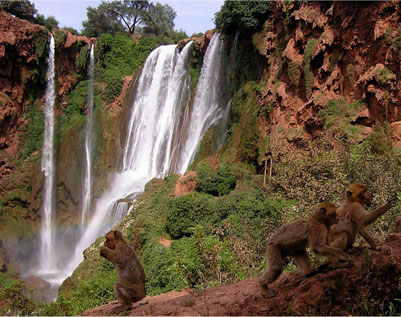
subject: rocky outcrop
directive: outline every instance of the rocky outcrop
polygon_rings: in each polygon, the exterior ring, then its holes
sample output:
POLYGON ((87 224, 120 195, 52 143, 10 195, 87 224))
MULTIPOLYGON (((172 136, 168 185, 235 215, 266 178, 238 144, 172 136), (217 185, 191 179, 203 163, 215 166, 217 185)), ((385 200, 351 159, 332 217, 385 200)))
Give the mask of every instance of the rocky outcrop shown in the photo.
MULTIPOLYGON (((401 234, 390 234, 377 250, 371 250, 361 247, 355 247, 349 252, 354 262, 354 267, 345 269, 331 269, 324 263, 315 269, 314 276, 307 278, 285 272, 277 281, 270 285, 276 296, 270 297, 261 289, 256 278, 239 282, 235 284, 218 286, 199 293, 186 290, 179 292, 173 291, 167 294, 152 297, 148 296, 133 305, 129 315, 178 315, 182 316, 207 315, 311 315, 378 315, 385 314, 394 302, 401 294, 398 281, 401 273, 401 234)), ((82 313, 87 316, 110 315, 119 304, 114 302, 82 313)))
POLYGON ((180 196, 185 195, 191 192, 194 192, 196 185, 196 179, 197 175, 196 171, 189 171, 184 175, 180 175, 176 183, 174 195, 176 196, 180 196))
POLYGON ((262 85, 258 99, 261 107, 269 109, 265 123, 259 128, 262 136, 270 135, 270 148, 282 152, 305 146, 308 141, 318 138, 323 131, 325 121, 320 113, 331 100, 342 100, 349 104, 356 100, 360 100, 366 105, 352 114, 351 124, 360 126, 361 136, 359 140, 368 134, 372 126, 380 122, 387 121, 395 126, 393 138, 394 144, 400 144, 397 122, 401 120, 401 87, 399 61, 401 54, 399 21, 401 17, 399 2, 364 3, 358 2, 297 2, 285 3, 280 1, 272 3, 269 18, 264 25, 263 30, 253 35, 253 42, 259 53, 265 57, 262 85))

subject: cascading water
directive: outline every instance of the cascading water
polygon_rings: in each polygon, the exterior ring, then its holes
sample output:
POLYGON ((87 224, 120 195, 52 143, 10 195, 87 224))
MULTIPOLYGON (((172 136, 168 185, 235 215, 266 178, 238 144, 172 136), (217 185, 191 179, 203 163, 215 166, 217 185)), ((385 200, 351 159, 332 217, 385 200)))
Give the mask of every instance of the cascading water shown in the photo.
POLYGON ((177 167, 177 171, 183 175, 195 157, 201 140, 205 133, 213 126, 219 123, 223 127, 221 136, 216 147, 218 148, 223 144, 229 111, 230 103, 227 99, 228 95, 225 89, 225 81, 226 77, 224 71, 223 62, 224 44, 220 37, 220 33, 215 33, 206 52, 196 92, 193 109, 190 115, 189 124, 187 135, 179 156, 177 167))
POLYGON ((124 217, 128 211, 128 204, 124 201, 128 198, 132 199, 143 192, 145 184, 151 179, 167 172, 171 158, 171 146, 174 136, 175 126, 182 124, 180 113, 189 107, 191 82, 187 67, 192 43, 188 43, 180 54, 175 45, 162 46, 154 50, 147 59, 144 66, 136 89, 137 93, 132 105, 128 105, 131 109, 130 119, 128 125, 127 137, 123 153, 123 162, 122 171, 113 175, 109 189, 96 202, 95 213, 76 247, 75 254, 67 269, 68 275, 83 259, 82 252, 99 236, 103 234, 124 217))
POLYGON ((83 252, 95 239, 104 234, 127 214, 129 206, 127 202, 135 198, 143 192, 145 184, 154 177, 162 177, 169 172, 185 172, 196 154, 201 138, 210 127, 220 122, 224 122, 227 118, 229 104, 226 99, 223 81, 222 61, 224 46, 218 33, 213 38, 207 50, 193 107, 190 111, 191 89, 191 80, 188 70, 189 60, 192 42, 188 43, 180 54, 174 45, 162 46, 154 50, 147 58, 137 85, 135 99, 128 106, 131 110, 123 152, 122 170, 111 177, 110 186, 98 200, 94 208, 95 212, 75 249, 74 254, 64 273, 68 277, 83 259, 83 252))
POLYGON ((54 252, 54 239, 53 226, 52 222, 53 218, 52 214, 54 209, 54 151, 53 147, 54 141, 54 115, 55 93, 55 60, 54 39, 51 34, 50 39, 49 55, 47 61, 48 66, 47 73, 47 85, 45 95, 45 119, 44 142, 42 152, 41 165, 41 169, 45 176, 43 200, 43 210, 41 236, 40 235, 41 243, 39 265, 39 272, 45 274, 54 272, 56 268, 54 252))
POLYGON ((91 197, 92 187, 92 178, 91 174, 92 170, 93 140, 93 111, 94 103, 93 99, 94 83, 94 45, 92 42, 90 52, 89 75, 88 91, 87 96, 87 119, 85 131, 85 174, 83 192, 83 201, 81 221, 82 226, 86 222, 90 208, 92 196, 91 197))

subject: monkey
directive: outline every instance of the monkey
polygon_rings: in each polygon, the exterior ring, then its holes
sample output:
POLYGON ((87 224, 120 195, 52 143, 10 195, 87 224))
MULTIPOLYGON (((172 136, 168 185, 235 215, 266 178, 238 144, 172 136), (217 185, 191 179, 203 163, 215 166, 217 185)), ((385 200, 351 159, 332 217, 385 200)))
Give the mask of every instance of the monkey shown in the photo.
POLYGON ((118 309, 125 311, 131 308, 132 303, 141 300, 146 296, 145 287, 145 275, 144 270, 134 251, 124 238, 121 232, 114 230, 112 230, 105 235, 106 240, 104 244, 100 249, 100 255, 104 257, 112 263, 116 268, 118 276, 118 279, 114 286, 114 290, 117 300, 121 305, 118 309))
POLYGON ((337 209, 336 214, 339 219, 338 223, 330 227, 329 234, 329 245, 343 250, 351 249, 358 233, 366 240, 372 249, 376 249, 377 245, 375 240, 365 228, 368 225, 375 221, 380 216, 386 212, 395 205, 398 197, 393 197, 384 205, 376 209, 369 213, 365 210, 365 205, 371 203, 371 197, 365 185, 357 183, 350 185, 346 192, 346 201, 337 209))
POLYGON ((353 263, 349 255, 337 248, 327 245, 328 228, 335 223, 336 217, 336 207, 334 204, 325 202, 317 205, 311 215, 305 219, 299 219, 283 225, 274 233, 268 241, 266 246, 267 266, 265 271, 259 279, 259 284, 266 290, 268 290, 268 284, 272 283, 279 277, 283 270, 283 259, 286 257, 293 257, 296 263, 299 267, 301 276, 306 276, 311 273, 309 258, 306 252, 307 246, 311 247, 314 253, 328 257, 331 265, 335 267, 351 267, 353 263))

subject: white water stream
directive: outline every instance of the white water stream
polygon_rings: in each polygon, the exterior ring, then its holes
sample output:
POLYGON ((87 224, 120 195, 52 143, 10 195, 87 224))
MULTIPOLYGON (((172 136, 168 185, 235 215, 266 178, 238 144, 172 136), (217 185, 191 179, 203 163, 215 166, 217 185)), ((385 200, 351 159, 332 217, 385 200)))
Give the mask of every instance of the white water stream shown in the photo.
POLYGON ((94 96, 94 45, 92 42, 90 52, 89 77, 87 100, 87 119, 85 131, 85 171, 83 191, 83 200, 81 218, 81 224, 83 225, 86 223, 91 204, 92 196, 92 171, 93 149, 93 141, 94 133, 93 128, 94 122, 93 118, 94 96))
POLYGON ((53 217, 54 203, 54 169, 54 119, 55 89, 55 48, 53 34, 50 38, 49 55, 47 61, 48 66, 47 73, 47 83, 45 95, 45 108, 44 106, 45 118, 44 141, 42 152, 41 165, 41 170, 44 174, 45 181, 44 182, 43 204, 42 219, 42 226, 40 238, 41 242, 39 268, 39 272, 42 274, 50 274, 56 271, 54 248, 53 217))

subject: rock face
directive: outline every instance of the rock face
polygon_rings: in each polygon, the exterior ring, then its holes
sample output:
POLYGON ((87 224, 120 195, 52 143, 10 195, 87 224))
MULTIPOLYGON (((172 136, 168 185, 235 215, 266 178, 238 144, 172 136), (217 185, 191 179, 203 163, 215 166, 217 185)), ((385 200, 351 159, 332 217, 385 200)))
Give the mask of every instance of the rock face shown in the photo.
MULTIPOLYGON (((12 237, 17 243, 15 248, 8 248, 13 252, 10 256, 13 260, 22 252, 31 249, 37 241, 35 237, 39 227, 43 176, 40 170, 40 150, 42 146, 43 126, 43 112, 46 83, 47 61, 50 34, 46 28, 12 16, 0 10, 0 197, 1 201, 0 224, 1 238, 7 240, 12 237), (22 241, 25 247, 20 247, 22 241)), ((68 94, 82 77, 86 76, 89 53, 90 38, 75 36, 65 30, 55 30, 53 34, 56 44, 56 75, 57 79, 56 122, 60 123, 60 118, 67 103, 68 94)), ((77 168, 79 157, 76 150, 74 158, 69 160, 68 165, 57 166, 58 205, 62 218, 73 218, 77 208, 78 194, 81 196, 76 180, 81 177, 77 168)), ((67 142, 59 138, 55 143, 59 148, 56 155, 64 154, 67 142)), ((74 139, 74 145, 79 146, 79 131, 69 133, 74 139)), ((54 130, 59 134, 58 127, 54 130)))
MULTIPOLYGON (((354 262, 354 267, 347 269, 329 269, 326 265, 322 265, 316 269, 314 276, 307 278, 287 273, 282 274, 280 278, 271 285, 276 295, 269 299, 260 287, 256 278, 239 282, 239 283, 211 288, 199 294, 195 294, 188 291, 174 292, 152 297, 147 297, 133 305, 129 315, 220 315, 338 315, 372 315, 388 313, 391 308, 390 300, 401 295, 398 282, 401 271, 401 234, 391 234, 380 245, 379 249, 375 251, 360 247, 356 247, 351 250, 350 254, 354 262)), ((95 309, 82 313, 87 316, 110 315, 115 308, 119 306, 116 301, 95 309)))
POLYGON ((320 113, 331 100, 343 100, 347 104, 360 99, 365 106, 345 115, 349 116, 351 125, 360 126, 360 138, 366 136, 374 124, 385 121, 392 123, 394 128, 393 144, 401 144, 398 123, 401 118, 401 87, 399 62, 401 55, 399 22, 401 17, 399 2, 364 3, 352 2, 293 2, 287 5, 283 2, 274 2, 263 30, 253 35, 253 43, 265 60, 262 64, 263 70, 262 86, 258 95, 260 107, 268 110, 266 117, 260 116, 260 131, 263 136, 270 134, 270 147, 273 151, 281 152, 304 147, 306 142, 318 138, 323 131, 324 119, 320 113))

